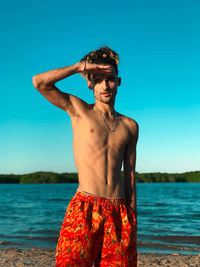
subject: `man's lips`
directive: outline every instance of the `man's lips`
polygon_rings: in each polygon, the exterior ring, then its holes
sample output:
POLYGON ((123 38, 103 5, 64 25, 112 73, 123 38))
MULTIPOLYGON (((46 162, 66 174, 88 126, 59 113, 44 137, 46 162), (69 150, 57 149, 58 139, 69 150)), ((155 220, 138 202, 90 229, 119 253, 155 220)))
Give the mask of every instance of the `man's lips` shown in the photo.
POLYGON ((111 94, 109 93, 105 92, 107 93, 102 93, 103 96, 109 96, 111 94))

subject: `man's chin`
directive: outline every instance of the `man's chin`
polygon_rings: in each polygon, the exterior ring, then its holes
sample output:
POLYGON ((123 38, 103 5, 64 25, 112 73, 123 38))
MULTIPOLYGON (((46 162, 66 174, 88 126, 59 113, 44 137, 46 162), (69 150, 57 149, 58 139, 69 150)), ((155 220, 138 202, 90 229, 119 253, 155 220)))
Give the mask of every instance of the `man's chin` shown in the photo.
POLYGON ((114 102, 113 98, 111 97, 113 96, 108 96, 110 97, 104 97, 96 98, 97 100, 103 103, 108 104, 114 102))
POLYGON ((100 100, 103 102, 108 102, 112 101, 112 97, 110 96, 101 96, 100 100))

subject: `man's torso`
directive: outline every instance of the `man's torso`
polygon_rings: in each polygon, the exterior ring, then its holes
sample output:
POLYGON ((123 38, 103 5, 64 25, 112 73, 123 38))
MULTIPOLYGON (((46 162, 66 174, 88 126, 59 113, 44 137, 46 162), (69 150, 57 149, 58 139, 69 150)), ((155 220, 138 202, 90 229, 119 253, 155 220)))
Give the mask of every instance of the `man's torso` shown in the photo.
MULTIPOLYGON (((105 124, 98 112, 94 111, 93 105, 89 105, 88 111, 83 113, 78 116, 71 117, 73 132, 73 149, 75 162, 78 170, 79 182, 79 190, 88 192, 97 196, 112 197, 126 197, 123 178, 121 176, 121 169, 124 158, 125 149, 131 137, 131 132, 129 128, 130 121, 133 124, 133 120, 118 113, 117 116, 117 125, 115 131, 112 132, 107 129, 105 124)), ((114 121, 111 121, 109 126, 113 129, 114 121)))

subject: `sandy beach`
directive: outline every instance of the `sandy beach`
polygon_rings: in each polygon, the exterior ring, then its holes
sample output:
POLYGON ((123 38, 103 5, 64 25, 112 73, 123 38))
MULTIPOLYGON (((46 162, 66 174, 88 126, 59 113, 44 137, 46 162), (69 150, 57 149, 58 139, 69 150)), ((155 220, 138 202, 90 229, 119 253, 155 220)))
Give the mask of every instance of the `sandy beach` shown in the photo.
MULTIPOLYGON (((55 262, 54 251, 50 249, 48 250, 41 250, 37 249, 27 250, 22 250, 14 248, 9 248, 4 250, 0 250, 0 266, 5 267, 18 267, 29 266, 34 267, 38 266, 45 267, 55 267, 55 262)), ((156 254, 138 253, 138 267, 145 267, 154 266, 152 267, 160 266, 165 267, 163 266, 170 267, 200 267, 200 256, 188 255, 179 255, 181 254, 174 255, 156 254)))

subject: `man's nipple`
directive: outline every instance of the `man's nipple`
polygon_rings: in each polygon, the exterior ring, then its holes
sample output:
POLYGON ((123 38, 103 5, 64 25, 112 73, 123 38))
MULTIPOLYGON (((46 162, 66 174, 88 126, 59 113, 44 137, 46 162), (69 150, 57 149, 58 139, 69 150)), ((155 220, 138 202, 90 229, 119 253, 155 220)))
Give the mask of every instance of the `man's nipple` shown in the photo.
POLYGON ((94 131, 93 127, 92 129, 91 127, 90 132, 93 133, 94 131))

